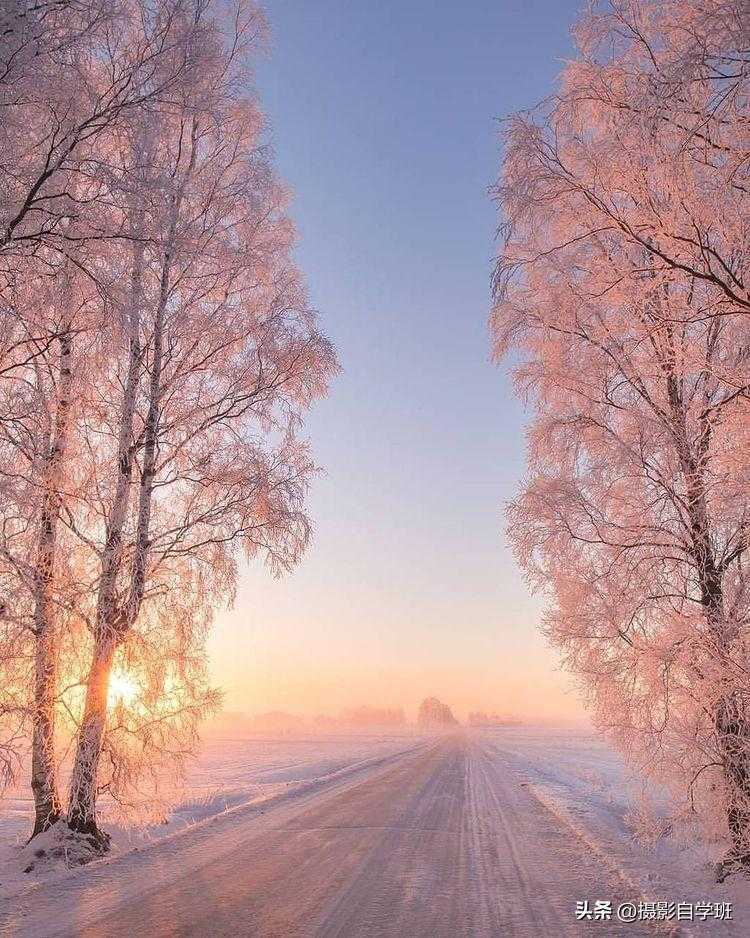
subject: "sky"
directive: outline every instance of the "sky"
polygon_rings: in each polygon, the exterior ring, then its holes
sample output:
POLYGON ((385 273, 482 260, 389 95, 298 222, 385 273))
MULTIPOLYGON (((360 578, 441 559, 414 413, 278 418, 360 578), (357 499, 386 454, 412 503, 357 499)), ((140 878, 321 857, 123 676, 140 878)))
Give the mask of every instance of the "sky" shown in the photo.
POLYGON ((428 0, 266 0, 271 36, 268 52, 257 65, 257 84, 279 173, 294 192, 290 210, 301 238, 296 253, 324 331, 336 345, 343 370, 306 422, 316 461, 323 468, 308 498, 315 538, 298 569, 277 581, 258 562, 243 571, 236 605, 218 616, 211 648, 215 678, 225 691, 227 710, 332 713, 360 704, 403 707, 411 717, 422 698, 436 694, 464 718, 470 710, 493 710, 533 719, 577 719, 583 712, 577 694, 537 629, 542 602, 529 594, 504 535, 504 506, 518 488, 524 466, 524 411, 513 395, 507 367, 490 362, 487 317, 497 215, 488 190, 497 175, 501 157, 499 119, 550 94, 563 60, 573 52, 570 32, 579 0, 467 0, 461 5, 428 0))

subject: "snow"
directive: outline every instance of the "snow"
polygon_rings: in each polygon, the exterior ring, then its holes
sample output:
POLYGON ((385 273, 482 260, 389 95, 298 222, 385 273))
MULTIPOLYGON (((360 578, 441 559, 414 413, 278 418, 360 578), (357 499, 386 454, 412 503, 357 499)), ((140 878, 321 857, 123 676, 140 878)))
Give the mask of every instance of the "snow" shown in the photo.
MULTIPOLYGON (((10 922, 10 934, 172 934, 245 934, 251 920, 256 935, 276 934, 280 922, 308 922, 309 933, 325 935, 511 935, 586 935, 572 913, 576 899, 732 902, 735 921, 680 926, 679 934, 745 935, 750 921, 750 882, 736 877, 717 886, 709 851, 662 838, 651 848, 635 840, 632 816, 639 788, 613 751, 589 731, 532 727, 499 727, 435 736, 393 734, 216 738, 207 740, 168 823, 139 832, 112 826, 114 847, 111 857, 76 870, 57 872, 43 866, 26 875, 19 872, 29 820, 29 801, 23 792, 13 793, 0 816, 0 836, 5 843, 0 870, 0 921, 10 922), (86 928, 102 920, 100 931, 86 928)), ((650 926, 631 925, 622 931, 612 922, 606 935, 659 934, 650 926)))
POLYGON ((59 822, 46 831, 41 833, 17 853, 20 858, 19 865, 24 874, 36 873, 34 879, 38 881, 45 875, 56 872, 62 867, 72 867, 85 865, 99 858, 95 839, 87 835, 76 834, 63 822, 59 822))
MULTIPOLYGON (((629 772, 617 754, 593 732, 582 730, 518 727, 478 731, 476 735, 500 773, 509 764, 523 773, 529 791, 604 863, 648 899, 672 901, 699 902, 708 900, 732 902, 735 923, 710 922, 711 934, 746 935, 750 929, 750 881, 736 876, 720 886, 715 881, 715 859, 708 848, 686 843, 675 837, 661 837, 651 844, 644 843, 636 816, 644 787, 641 780, 629 772)), ((658 819, 660 805, 667 807, 666 796, 651 790, 649 799, 658 819)))
MULTIPOLYGON (((394 734, 347 734, 291 737, 262 735, 212 736, 204 740, 199 756, 191 765, 175 806, 166 821, 143 828, 130 827, 118 822, 111 808, 103 805, 103 826, 112 836, 112 854, 140 848, 240 805, 258 803, 292 793, 303 786, 329 779, 360 764, 412 747, 421 738, 405 730, 394 734)), ((31 794, 27 787, 10 790, 0 804, 0 899, 15 894, 50 874, 50 864, 36 863, 31 875, 23 872, 34 859, 25 848, 33 817, 31 794)))

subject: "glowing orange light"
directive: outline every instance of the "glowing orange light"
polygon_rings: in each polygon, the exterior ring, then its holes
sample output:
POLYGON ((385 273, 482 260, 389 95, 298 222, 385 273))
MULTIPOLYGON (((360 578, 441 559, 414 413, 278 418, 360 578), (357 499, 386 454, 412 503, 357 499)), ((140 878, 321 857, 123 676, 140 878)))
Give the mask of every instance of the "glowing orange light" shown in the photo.
POLYGON ((131 703, 138 696, 138 687, 130 675, 120 670, 116 670, 111 673, 108 694, 108 703, 110 707, 115 706, 120 703, 127 705, 131 703))

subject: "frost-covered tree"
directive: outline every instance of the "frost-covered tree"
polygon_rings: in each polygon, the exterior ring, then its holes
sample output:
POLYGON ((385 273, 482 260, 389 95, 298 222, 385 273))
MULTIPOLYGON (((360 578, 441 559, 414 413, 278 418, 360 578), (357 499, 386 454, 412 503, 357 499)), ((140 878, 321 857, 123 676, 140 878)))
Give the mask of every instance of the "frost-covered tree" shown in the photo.
POLYGON ((0 610, 0 670, 3 676, 0 709, 7 712, 12 725, 2 729, 18 742, 25 737, 20 727, 30 727, 32 740, 32 787, 35 803, 35 832, 43 830, 60 816, 61 807, 56 776, 55 727, 61 629, 78 587, 71 573, 70 545, 61 517, 78 484, 75 451, 80 438, 75 423, 81 414, 79 381, 89 340, 85 334, 92 308, 99 313, 98 295, 72 264, 61 267, 56 278, 38 277, 13 291, 14 302, 25 312, 19 319, 30 342, 16 344, 6 356, 0 372, 0 562, 3 582, 2 603, 0 610))
POLYGON ((303 500, 314 467, 300 429, 305 410, 325 389, 336 367, 333 350, 316 325, 290 252, 295 233, 285 214, 286 199, 262 144, 263 116, 254 100, 248 66, 264 21, 253 4, 200 0, 74 0, 68 3, 12 4, 4 8, 0 41, 0 113, 8 118, 0 131, 0 584, 0 783, 14 779, 29 741, 36 812, 34 834, 46 830, 63 814, 57 774, 62 747, 74 750, 66 822, 102 847, 108 842, 97 825, 96 800, 105 791, 127 810, 161 799, 156 782, 166 762, 177 768, 193 745, 197 724, 219 699, 207 678, 205 640, 215 607, 232 600, 240 557, 260 555, 276 573, 297 562, 310 536, 303 500))
MULTIPOLYGON (((32 785, 36 807, 35 834, 54 822, 61 812, 55 766, 55 725, 62 622, 70 608, 70 580, 61 566, 61 516, 73 495, 70 484, 80 468, 69 444, 75 421, 74 402, 86 402, 97 371, 88 356, 89 336, 105 323, 117 254, 130 236, 121 196, 128 135, 149 106, 170 92, 186 71, 185 20, 195 6, 182 1, 72 0, 67 3, 15 0, 0 10, 0 438, 0 484, 3 498, 0 561, 5 564, 6 590, 0 618, 0 656, 7 681, 8 737, 18 742, 24 720, 32 725, 32 785), (34 661, 33 673, 24 672, 23 662, 34 661), (23 693, 24 683, 34 689, 31 697, 23 693)), ((78 406, 78 418, 87 419, 86 406, 78 406)), ((15 745, 8 767, 21 755, 15 745)))
MULTIPOLYGON (((246 91, 245 44, 255 37, 255 11, 241 12, 235 41, 228 44, 208 5, 200 4, 185 25, 186 68, 170 97, 147 113, 139 133, 141 187, 133 205, 129 287, 114 331, 104 330, 95 408, 99 415, 88 434, 92 478, 91 497, 74 512, 73 527, 90 553, 90 580, 97 585, 91 613, 92 655, 71 780, 68 825, 107 844, 95 819, 100 757, 106 745, 109 679, 117 657, 130 654, 129 646, 146 647, 146 634, 156 636, 156 648, 170 632, 202 628, 215 605, 233 595, 239 552, 262 555, 274 571, 287 569, 299 559, 310 534, 302 503, 314 465, 297 432, 305 408, 324 391, 336 365, 331 345, 318 333, 290 254, 292 230, 283 212, 284 196, 270 169, 261 144, 262 117, 246 91), (190 596, 190 614, 170 619, 181 592, 190 596)), ((177 641, 171 667, 163 672, 162 697, 188 673, 177 641)), ((119 769, 115 765, 108 784, 116 784, 119 769)))
POLYGON ((529 433, 529 475, 510 512, 510 531, 523 566, 549 599, 544 628, 588 694, 597 720, 643 773, 672 787, 682 819, 699 819, 710 834, 720 831, 728 840, 727 868, 750 857, 750 760, 747 559, 750 494, 747 458, 750 320, 748 249, 747 95, 749 22, 743 4, 624 0, 586 15, 579 26, 580 54, 563 72, 559 94, 535 114, 516 116, 506 127, 507 149, 498 194, 505 217, 492 324, 496 355, 518 352, 517 384, 533 403, 535 417, 529 433))
POLYGON ((189 46, 184 43, 185 23, 199 5, 186 0, 9 0, 0 11, 0 196, 0 272, 9 279, 17 278, 21 261, 34 258, 39 265, 54 265, 56 255, 74 244, 122 236, 117 217, 102 211, 109 198, 108 163, 112 142, 126 122, 154 102, 168 98, 188 67, 189 46))
POLYGON ((419 708, 417 721, 419 726, 427 728, 432 728, 440 726, 448 726, 455 725, 457 722, 449 706, 443 703, 436 698, 432 697, 422 701, 419 708))

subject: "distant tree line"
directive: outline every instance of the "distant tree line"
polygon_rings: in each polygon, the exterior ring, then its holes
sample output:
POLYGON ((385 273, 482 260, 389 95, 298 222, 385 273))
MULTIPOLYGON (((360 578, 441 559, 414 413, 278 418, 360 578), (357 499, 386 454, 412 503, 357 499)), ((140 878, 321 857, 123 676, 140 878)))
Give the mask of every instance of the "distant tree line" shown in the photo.
POLYGON ((424 699, 419 708, 417 721, 419 726, 428 728, 432 727, 447 726, 454 725, 458 722, 453 715, 450 707, 440 701, 435 697, 424 699))

